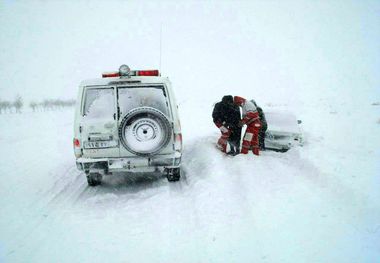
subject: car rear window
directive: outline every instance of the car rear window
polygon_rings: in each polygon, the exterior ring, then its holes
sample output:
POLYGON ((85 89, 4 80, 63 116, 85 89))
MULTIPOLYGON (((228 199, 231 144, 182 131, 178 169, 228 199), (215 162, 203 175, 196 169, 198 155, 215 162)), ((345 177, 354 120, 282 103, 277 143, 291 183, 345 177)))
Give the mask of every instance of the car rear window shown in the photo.
POLYGON ((169 112, 167 100, 164 88, 163 86, 138 86, 134 87, 122 87, 118 88, 119 96, 119 105, 121 114, 126 114, 131 110, 135 108, 142 107, 151 107, 156 109, 160 111, 167 116, 169 112))
POLYGON ((91 88, 85 90, 85 98, 83 111, 83 115, 89 118, 113 118, 113 114, 115 113, 115 107, 114 105, 115 101, 114 92, 114 88, 91 88))

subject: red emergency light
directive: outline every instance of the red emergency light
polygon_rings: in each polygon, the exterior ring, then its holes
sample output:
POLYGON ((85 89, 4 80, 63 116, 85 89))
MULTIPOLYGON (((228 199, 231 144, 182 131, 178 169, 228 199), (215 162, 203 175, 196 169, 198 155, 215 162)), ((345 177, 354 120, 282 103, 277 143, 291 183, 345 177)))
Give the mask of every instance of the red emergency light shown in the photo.
POLYGON ((141 76, 160 76, 159 70, 135 70, 131 71, 127 65, 122 65, 119 70, 119 71, 110 72, 106 72, 102 74, 103 79, 104 78, 117 77, 122 77, 141 76))
POLYGON ((115 77, 119 77, 120 75, 120 73, 115 71, 116 72, 106 72, 102 74, 102 78, 115 77))
POLYGON ((138 76, 159 76, 159 70, 140 70, 136 71, 137 75, 138 76))

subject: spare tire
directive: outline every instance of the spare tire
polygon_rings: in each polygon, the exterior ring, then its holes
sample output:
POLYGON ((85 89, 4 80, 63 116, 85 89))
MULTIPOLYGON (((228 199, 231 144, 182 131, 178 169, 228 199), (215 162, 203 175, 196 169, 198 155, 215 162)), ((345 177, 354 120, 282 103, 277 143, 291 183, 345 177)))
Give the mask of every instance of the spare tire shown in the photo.
POLYGON ((139 107, 128 112, 123 118, 119 127, 119 137, 123 146, 129 151, 134 154, 142 156, 150 156, 156 154, 168 144, 171 138, 171 124, 165 115, 160 111, 154 108, 148 107, 139 107))

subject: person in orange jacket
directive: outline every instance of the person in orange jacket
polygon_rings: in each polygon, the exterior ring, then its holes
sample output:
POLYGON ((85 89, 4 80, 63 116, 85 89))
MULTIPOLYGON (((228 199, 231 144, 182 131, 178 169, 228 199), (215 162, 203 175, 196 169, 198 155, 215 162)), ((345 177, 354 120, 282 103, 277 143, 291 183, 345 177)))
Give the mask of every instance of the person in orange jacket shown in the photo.
POLYGON ((261 124, 258 112, 256 106, 252 102, 247 100, 244 98, 235 95, 234 99, 234 103, 242 108, 242 113, 243 117, 240 123, 241 126, 248 125, 244 135, 243 140, 241 152, 243 154, 248 154, 248 150, 252 149, 254 155, 259 155, 259 133, 261 128, 261 124))

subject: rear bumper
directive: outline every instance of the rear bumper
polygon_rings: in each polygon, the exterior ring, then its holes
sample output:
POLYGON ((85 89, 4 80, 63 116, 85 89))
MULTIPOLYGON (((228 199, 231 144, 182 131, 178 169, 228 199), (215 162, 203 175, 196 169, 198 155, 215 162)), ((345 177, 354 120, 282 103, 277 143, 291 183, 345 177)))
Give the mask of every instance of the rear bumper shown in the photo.
POLYGON ((109 158, 85 158, 81 157, 76 159, 76 165, 79 170, 87 172, 95 170, 99 172, 109 173, 116 172, 152 172, 158 170, 162 170, 166 168, 176 168, 180 167, 182 154, 179 152, 172 153, 174 154, 157 155, 150 157, 131 157, 109 158))
POLYGON ((295 146, 303 146, 303 141, 304 143, 303 137, 301 132, 297 133, 286 132, 268 131, 267 130, 265 137, 265 147, 274 150, 285 151, 295 146))

